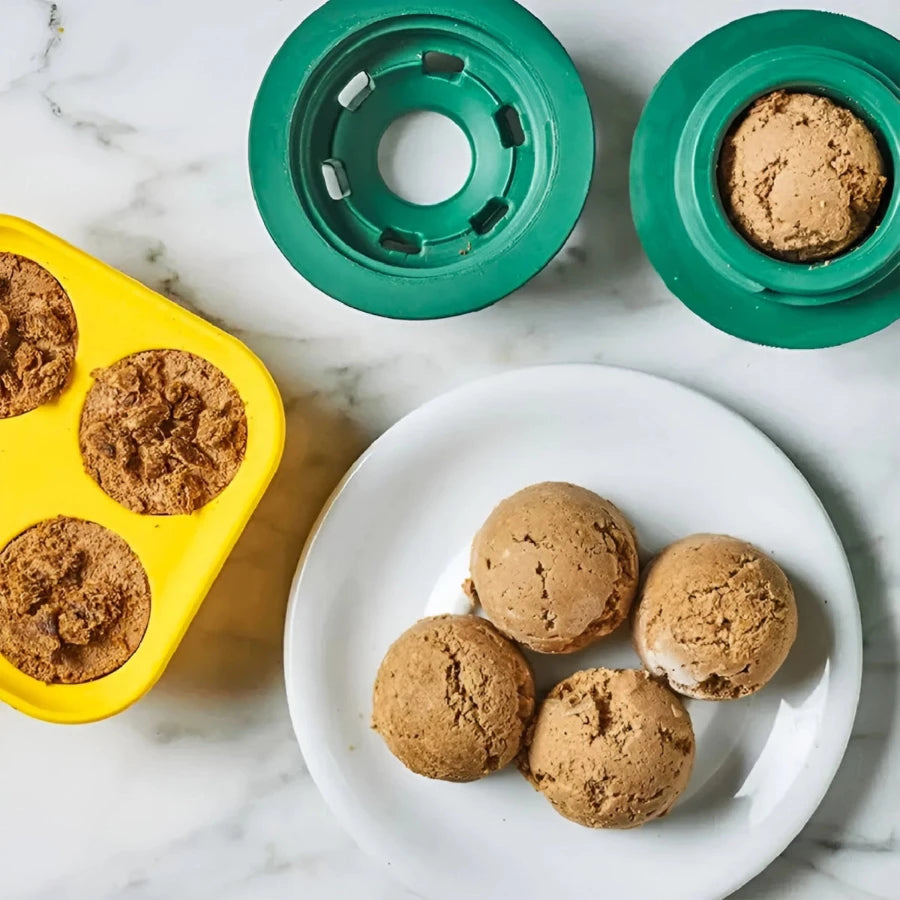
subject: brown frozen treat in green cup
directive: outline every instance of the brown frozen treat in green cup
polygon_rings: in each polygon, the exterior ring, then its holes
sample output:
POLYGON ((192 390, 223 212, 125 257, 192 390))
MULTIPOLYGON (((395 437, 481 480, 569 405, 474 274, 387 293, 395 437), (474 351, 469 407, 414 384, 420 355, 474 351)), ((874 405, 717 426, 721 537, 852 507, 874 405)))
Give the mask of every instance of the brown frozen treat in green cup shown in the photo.
POLYGON ((829 259, 846 251, 867 234, 877 214, 886 182, 884 162, 872 132, 857 115, 828 98, 814 94, 777 91, 756 100, 725 138, 720 160, 719 177, 722 200, 734 224, 747 240, 765 253, 786 260, 804 262, 829 259))

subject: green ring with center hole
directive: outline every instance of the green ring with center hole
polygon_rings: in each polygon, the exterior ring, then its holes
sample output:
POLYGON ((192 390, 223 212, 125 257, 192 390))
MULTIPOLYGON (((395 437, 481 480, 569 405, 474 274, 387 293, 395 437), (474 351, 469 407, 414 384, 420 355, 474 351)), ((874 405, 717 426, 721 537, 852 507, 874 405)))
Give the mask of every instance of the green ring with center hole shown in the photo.
POLYGON ((330 0, 295 29, 270 64, 253 107, 249 142, 250 173, 255 198, 267 230, 290 263, 318 289, 357 309, 393 318, 422 319, 451 316, 483 308, 522 286, 552 259, 572 231, 585 202, 594 164, 594 134, 590 107, 578 73, 562 46, 540 21, 513 0, 437 2, 330 0), (390 191, 379 174, 377 156, 380 139, 393 120, 422 109, 443 114, 461 127, 471 145, 473 164, 467 183, 451 198, 429 206, 410 203, 390 191))
POLYGON ((841 344, 875 332, 900 318, 900 194, 895 177, 900 169, 900 41, 860 20, 824 12, 778 11, 742 18, 704 37, 677 60, 654 89, 636 130, 631 163, 631 199, 635 223, 645 250, 670 290, 696 313, 723 331, 756 343, 792 348, 813 348, 841 344), (779 88, 826 95, 857 113, 872 130, 880 144, 889 177, 875 229, 853 249, 830 260, 810 265, 774 259, 752 246, 732 227, 719 195, 716 172, 722 143, 733 123, 755 99, 779 88))

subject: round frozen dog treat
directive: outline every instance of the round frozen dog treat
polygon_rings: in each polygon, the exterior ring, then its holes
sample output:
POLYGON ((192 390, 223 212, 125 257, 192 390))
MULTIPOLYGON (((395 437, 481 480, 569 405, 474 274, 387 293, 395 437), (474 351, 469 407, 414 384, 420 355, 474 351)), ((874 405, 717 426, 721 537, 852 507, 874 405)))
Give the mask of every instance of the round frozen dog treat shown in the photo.
POLYGON ((59 283, 48 271, 33 261, 11 253, 0 252, 0 419, 18 416, 54 399, 61 393, 68 379, 76 351, 77 333, 75 314, 68 296, 59 283))
POLYGON ((147 576, 139 559, 122 538, 98 524, 77 519, 61 517, 39 523, 16 537, 0 553, 0 653, 22 672, 47 683, 82 683, 97 679, 121 667, 139 647, 149 621, 151 597, 147 576))
POLYGON ((691 721, 679 698, 643 671, 594 669, 575 673, 554 687, 538 710, 527 755, 526 775, 560 814, 577 823, 594 828, 633 828, 668 813, 687 785, 694 761, 695 745, 691 721))
POLYGON ((393 643, 380 665, 374 688, 372 723, 394 755, 413 772, 431 778, 455 782, 471 782, 502 768, 518 755, 534 710, 534 685, 531 670, 521 653, 485 620, 472 616, 441 616, 420 620, 393 643))
POLYGON ((719 170, 720 190, 730 217, 746 239, 768 254, 791 261, 814 261, 834 257, 854 245, 868 230, 878 210, 886 181, 884 163, 872 132, 854 113, 823 96, 777 91, 756 100, 724 141, 719 170))
POLYGON ((211 363, 188 352, 173 350, 153 350, 134 354, 92 374, 96 380, 85 401, 80 426, 80 442, 85 468, 106 493, 131 510, 145 514, 188 514, 200 508, 218 495, 233 479, 243 461, 247 440, 247 424, 243 402, 227 377, 211 363))
POLYGON ((734 699, 750 695, 765 685, 782 665, 797 635, 797 611, 793 589, 786 575, 773 560, 748 543, 722 535, 696 535, 674 543, 660 553, 649 568, 634 615, 633 643, 646 668, 653 674, 665 678, 675 691, 694 698, 713 700, 734 699))
POLYGON ((547 482, 527 487, 505 500, 494 509, 474 539, 471 554, 471 579, 466 586, 501 632, 532 649, 544 653, 566 653, 576 651, 617 628, 627 616, 638 584, 638 555, 632 527, 615 505, 590 491, 572 484, 547 482))

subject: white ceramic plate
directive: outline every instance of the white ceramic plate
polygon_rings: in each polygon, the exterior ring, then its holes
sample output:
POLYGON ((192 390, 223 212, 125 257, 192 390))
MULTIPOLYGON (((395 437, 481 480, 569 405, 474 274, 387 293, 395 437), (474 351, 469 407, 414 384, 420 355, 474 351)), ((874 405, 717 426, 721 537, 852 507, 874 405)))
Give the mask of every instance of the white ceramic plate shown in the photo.
MULTIPOLYGON (((479 381, 432 401, 395 425, 363 455, 341 484, 311 538, 294 585, 286 629, 286 681, 293 722, 311 774, 340 821, 362 847, 427 900, 570 897, 704 900, 724 897, 755 875, 780 853, 813 813, 839 765, 853 722, 861 676, 861 630, 853 582, 842 546, 820 502, 792 463, 758 430, 722 406, 681 386, 637 372, 593 366, 566 366, 523 370, 479 381), (799 607, 799 637, 783 669, 758 696, 729 703, 689 702, 699 749, 688 792, 667 818, 630 832, 592 831, 566 821, 512 768, 469 786, 432 782, 407 772, 369 727, 372 683, 383 652, 402 631, 423 615, 459 608, 470 538, 497 501, 529 483, 563 479, 591 488, 617 503, 636 525, 644 559, 675 538, 699 531, 729 533, 751 541, 774 556, 794 581, 799 607)), ((581 667, 638 665, 625 630, 572 657, 532 657, 541 689, 581 667)))

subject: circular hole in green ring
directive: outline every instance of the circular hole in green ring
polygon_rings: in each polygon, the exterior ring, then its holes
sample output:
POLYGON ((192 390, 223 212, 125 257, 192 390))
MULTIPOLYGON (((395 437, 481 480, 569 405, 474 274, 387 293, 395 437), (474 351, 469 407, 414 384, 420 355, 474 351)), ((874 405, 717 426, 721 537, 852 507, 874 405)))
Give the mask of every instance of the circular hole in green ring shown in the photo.
POLYGON ((463 190, 472 174, 473 162, 471 141, 464 131, 449 117, 426 110, 418 110, 402 115, 389 124, 378 141, 378 169, 384 183, 391 192, 410 203, 425 206, 433 205, 449 200, 463 190))

